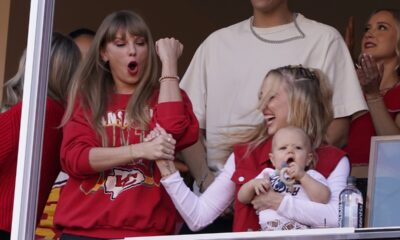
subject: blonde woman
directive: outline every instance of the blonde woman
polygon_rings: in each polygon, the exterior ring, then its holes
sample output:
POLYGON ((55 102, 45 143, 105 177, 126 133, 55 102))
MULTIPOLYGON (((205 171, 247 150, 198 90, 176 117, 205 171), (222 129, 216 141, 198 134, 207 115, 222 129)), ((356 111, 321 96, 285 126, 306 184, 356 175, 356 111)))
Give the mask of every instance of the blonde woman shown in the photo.
POLYGON ((244 133, 238 134, 237 142, 247 142, 247 144, 234 145, 233 152, 228 159, 221 173, 204 193, 199 197, 193 194, 185 185, 182 179, 170 163, 168 168, 162 166, 164 175, 162 182, 184 220, 192 230, 198 230, 210 224, 234 201, 234 220, 233 231, 261 230, 255 210, 272 209, 285 218, 294 220, 304 225, 315 227, 325 226, 338 227, 338 197, 341 190, 345 187, 347 177, 349 173, 349 162, 343 151, 328 145, 324 145, 327 129, 333 117, 331 101, 331 91, 324 78, 313 70, 299 66, 289 66, 271 70, 263 81, 259 96, 259 110, 263 116, 263 122, 244 133), (269 191, 254 198, 250 204, 241 204, 235 196, 241 186, 258 175, 260 170, 273 165, 268 157, 271 150, 271 137, 280 129, 292 125, 303 129, 309 137, 319 159, 315 169, 327 178, 327 185, 332 192, 328 204, 316 203, 269 191))
POLYGON ((62 168, 69 176, 58 203, 55 215, 55 224, 63 229, 61 239, 110 239, 139 236, 173 234, 177 219, 177 215, 172 202, 160 183, 161 174, 156 166, 156 159, 173 160, 175 152, 198 141, 198 123, 192 111, 191 103, 185 93, 178 88, 177 61, 181 54, 183 47, 180 42, 172 38, 161 39, 154 43, 149 29, 141 17, 130 11, 118 11, 107 16, 101 24, 73 84, 64 121, 64 134, 61 152, 61 160, 62 168), (149 131, 158 125, 167 131, 155 137, 147 136, 149 131), (157 70, 157 54, 162 64, 160 77, 157 70))
MULTIPOLYGON (((62 135, 62 131, 59 127, 63 115, 66 102, 66 92, 68 92, 72 77, 77 67, 80 60, 80 53, 78 48, 71 39, 58 33, 54 33, 52 39, 50 58, 50 63, 48 85, 48 96, 46 100, 46 113, 45 118, 43 148, 41 167, 41 175, 39 196, 37 212, 38 219, 41 217, 48 195, 55 180, 60 170, 60 164, 59 160, 62 135)), ((22 55, 18 72, 7 87, 13 85, 18 87, 11 90, 14 94, 6 95, 6 101, 8 110, 0 114, 0 170, 0 188, 1 192, 0 203, 0 239, 8 239, 11 231, 12 214, 16 172, 19 137, 19 133, 22 105, 21 101, 24 70, 25 54, 22 55)))

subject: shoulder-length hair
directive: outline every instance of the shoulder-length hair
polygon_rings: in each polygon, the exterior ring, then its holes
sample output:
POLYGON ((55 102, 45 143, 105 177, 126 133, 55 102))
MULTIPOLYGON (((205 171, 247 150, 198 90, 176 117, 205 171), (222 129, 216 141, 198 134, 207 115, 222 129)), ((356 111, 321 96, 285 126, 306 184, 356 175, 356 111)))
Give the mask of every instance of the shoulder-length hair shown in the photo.
POLYGON ((48 91, 48 96, 66 106, 68 92, 70 88, 73 77, 78 67, 80 61, 81 55, 79 48, 71 38, 63 35, 59 33, 53 33, 52 41, 51 45, 50 62, 49 68, 48 91))

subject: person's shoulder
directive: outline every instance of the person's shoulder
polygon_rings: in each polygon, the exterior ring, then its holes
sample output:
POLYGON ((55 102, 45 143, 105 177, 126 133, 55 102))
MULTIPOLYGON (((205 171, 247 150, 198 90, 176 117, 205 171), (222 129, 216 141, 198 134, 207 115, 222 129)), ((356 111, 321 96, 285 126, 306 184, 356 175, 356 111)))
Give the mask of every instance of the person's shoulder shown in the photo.
POLYGON ((346 153, 346 152, 339 148, 335 146, 327 144, 323 144, 325 145, 321 145, 317 150, 317 153, 320 154, 330 154, 345 155, 346 153))
POLYGON ((47 97, 46 100, 46 124, 50 124, 50 122, 54 122, 51 124, 57 126, 59 125, 64 114, 64 110, 65 110, 64 106, 59 102, 49 97, 47 97))
POLYGON ((249 29, 248 27, 250 23, 250 18, 249 18, 233 24, 226 27, 221 28, 213 32, 207 37, 205 41, 207 42, 218 41, 222 39, 229 38, 231 39, 232 35, 236 35, 242 32, 247 29, 249 29))
POLYGON ((306 17, 301 14, 298 14, 298 22, 300 26, 300 29, 303 25, 309 33, 322 36, 329 38, 341 38, 341 36, 337 29, 329 25, 306 17))
POLYGON ((46 100, 46 104, 47 108, 56 109, 62 110, 62 111, 64 110, 64 106, 60 102, 49 97, 47 97, 46 100))

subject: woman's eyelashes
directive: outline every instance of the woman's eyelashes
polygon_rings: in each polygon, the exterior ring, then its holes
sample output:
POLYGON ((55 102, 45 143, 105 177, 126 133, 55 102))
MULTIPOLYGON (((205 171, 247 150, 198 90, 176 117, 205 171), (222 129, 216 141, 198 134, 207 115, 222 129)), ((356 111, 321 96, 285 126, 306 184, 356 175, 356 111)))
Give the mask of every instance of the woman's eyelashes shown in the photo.
MULTIPOLYGON (((381 23, 377 25, 376 29, 377 29, 381 31, 386 31, 388 28, 387 24, 383 23, 381 23)), ((367 31, 371 30, 371 26, 369 25, 365 27, 364 30, 365 32, 369 32, 367 31)))
POLYGON ((387 30, 388 28, 389 27, 385 24, 378 24, 377 29, 382 31, 383 30, 387 30))

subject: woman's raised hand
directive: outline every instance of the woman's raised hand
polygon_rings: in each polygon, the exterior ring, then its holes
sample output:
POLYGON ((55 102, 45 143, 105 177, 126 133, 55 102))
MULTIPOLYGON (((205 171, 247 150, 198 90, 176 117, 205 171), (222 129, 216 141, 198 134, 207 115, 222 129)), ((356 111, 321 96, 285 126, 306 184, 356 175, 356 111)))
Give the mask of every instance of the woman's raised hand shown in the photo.
POLYGON ((163 38, 158 40, 155 44, 156 48, 156 51, 162 63, 163 62, 164 63, 173 61, 176 62, 181 55, 183 50, 183 46, 177 39, 171 38, 163 38))
POLYGON ((371 55, 366 54, 362 54, 359 59, 359 63, 356 69, 359 81, 363 91, 367 98, 377 98, 380 94, 380 84, 383 74, 383 64, 380 68, 371 55))

